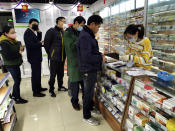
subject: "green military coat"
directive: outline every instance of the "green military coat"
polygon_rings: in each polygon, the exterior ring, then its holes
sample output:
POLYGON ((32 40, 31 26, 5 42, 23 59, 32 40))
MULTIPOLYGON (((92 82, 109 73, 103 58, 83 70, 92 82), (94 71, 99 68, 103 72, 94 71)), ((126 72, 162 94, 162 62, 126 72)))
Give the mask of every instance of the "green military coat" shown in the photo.
POLYGON ((70 82, 77 82, 82 80, 82 76, 79 68, 77 55, 77 51, 76 44, 78 39, 79 33, 80 32, 76 31, 72 26, 70 27, 65 31, 64 36, 64 42, 65 48, 67 59, 68 71, 70 82))

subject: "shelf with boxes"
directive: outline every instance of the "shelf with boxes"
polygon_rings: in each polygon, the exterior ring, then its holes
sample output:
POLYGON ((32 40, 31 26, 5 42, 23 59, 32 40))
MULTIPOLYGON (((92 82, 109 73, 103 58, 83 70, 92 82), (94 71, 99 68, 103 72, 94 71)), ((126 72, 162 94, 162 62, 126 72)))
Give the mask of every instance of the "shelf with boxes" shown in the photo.
POLYGON ((110 18, 110 23, 111 21, 110 26, 111 24, 110 30, 111 44, 111 48, 112 48, 117 45, 120 45, 121 47, 125 47, 127 46, 127 42, 124 39, 124 38, 123 34, 127 26, 131 24, 144 24, 144 8, 141 8, 139 9, 128 11, 114 15, 113 14, 110 18))
MULTIPOLYGON (((128 94, 130 87, 131 78, 132 77, 123 75, 123 77, 119 77, 117 73, 118 73, 117 68, 116 71, 114 66, 112 70, 110 67, 112 66, 108 63, 103 66, 103 71, 98 78, 97 88, 96 93, 97 103, 101 103, 99 104, 101 105, 97 104, 99 107, 101 112, 113 129, 117 131, 122 130, 122 124, 124 117, 125 109, 127 105, 128 94), (107 110, 108 113, 107 113, 102 110, 107 110), (112 122, 110 121, 112 118, 112 122)), ((116 65, 116 62, 114 62, 115 64, 113 65, 116 65)))
POLYGON ((175 72, 175 28, 174 23, 175 25, 175 14, 174 16, 175 10, 175 1, 173 0, 166 1, 166 0, 159 1, 156 3, 151 5, 151 0, 148 0, 148 8, 147 19, 148 17, 147 24, 147 35, 150 39, 151 41, 154 54, 154 57, 157 57, 153 59, 153 66, 157 66, 160 69, 168 72, 171 73, 175 72))
POLYGON ((131 129, 137 128, 138 130, 142 131, 146 130, 157 131, 171 131, 171 129, 175 129, 173 125, 174 124, 175 126, 175 102, 174 104, 175 96, 175 90, 174 83, 171 85, 165 85, 168 84, 163 82, 165 81, 159 82, 161 81, 157 78, 151 77, 141 77, 143 78, 138 78, 136 79, 134 89, 130 106, 129 105, 128 117, 126 121, 126 128, 131 129), (162 86, 162 83, 164 83, 164 86, 162 86))
POLYGON ((127 71, 131 71, 135 70, 137 72, 139 68, 134 67, 130 68, 126 67, 126 64, 116 60, 116 62, 109 63, 105 64, 103 71, 98 80, 98 87, 96 92, 96 96, 102 103, 100 110, 106 119, 113 129, 117 131, 123 130, 126 126, 127 130, 142 131, 148 130, 155 131, 168 131, 175 128, 175 102, 174 104, 175 96, 175 85, 174 81, 170 82, 170 81, 166 82, 160 79, 156 76, 150 76, 139 73, 139 76, 134 76, 136 75, 130 76, 127 71), (110 113, 111 117, 116 120, 110 124, 109 120, 109 116, 102 111, 102 107, 110 113), (118 129, 113 127, 113 125, 117 124, 119 128, 118 129))
POLYGON ((96 36, 99 43, 99 47, 101 52, 106 53, 110 52, 109 51, 110 41, 110 36, 109 31, 110 33, 109 25, 110 27, 109 22, 109 18, 108 17, 104 19, 104 22, 99 30, 99 32, 97 36, 96 36))
POLYGON ((1 74, 0 77, 0 86, 1 84, 0 89, 0 130, 3 131, 12 131, 15 123, 17 119, 16 115, 16 111, 14 106, 15 102, 10 98, 10 94, 12 90, 12 87, 10 87, 4 86, 5 83, 8 79, 10 75, 9 73, 4 73, 6 74, 1 74))

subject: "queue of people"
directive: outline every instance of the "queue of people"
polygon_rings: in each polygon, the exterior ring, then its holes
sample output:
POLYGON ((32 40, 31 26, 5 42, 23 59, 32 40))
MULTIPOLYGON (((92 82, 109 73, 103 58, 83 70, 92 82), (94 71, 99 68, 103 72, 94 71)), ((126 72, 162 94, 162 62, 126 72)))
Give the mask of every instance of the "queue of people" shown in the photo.
MULTIPOLYGON (((71 94, 71 100, 72 106, 76 111, 80 111, 79 97, 78 99, 80 86, 81 86, 82 90, 83 108, 83 120, 88 123, 92 125, 98 125, 101 123, 97 119, 92 116, 92 114, 99 114, 98 110, 95 109, 93 101, 94 91, 95 86, 97 81, 97 72, 102 71, 102 64, 107 61, 106 57, 103 53, 99 52, 99 47, 98 42, 95 37, 96 34, 103 23, 103 19, 98 15, 91 15, 87 21, 87 25, 84 17, 79 16, 74 19, 73 25, 68 28, 64 31, 64 24, 66 23, 66 19, 63 17, 58 17, 56 20, 56 26, 48 30, 45 35, 44 41, 42 41, 42 33, 39 28, 39 22, 35 19, 31 19, 29 22, 29 28, 25 31, 24 36, 25 46, 26 44, 27 56, 28 61, 31 65, 32 73, 32 78, 31 78, 33 94, 34 97, 42 97, 46 96, 42 92, 47 90, 47 88, 42 88, 41 81, 41 74, 42 52, 42 47, 44 47, 48 56, 49 65, 50 73, 50 78, 48 83, 50 88, 49 91, 51 97, 56 97, 55 88, 55 78, 57 75, 58 87, 58 91, 68 91, 63 85, 64 69, 64 64, 67 57, 67 60, 69 79, 71 94)), ((20 42, 16 41, 16 34, 13 27, 6 26, 4 29, 3 34, 0 38, 1 52, 4 63, 7 69, 11 74, 15 82, 14 84, 12 97, 13 96, 16 103, 27 103, 28 101, 21 98, 20 93, 20 87, 21 77, 20 68, 19 68, 22 63, 22 53, 24 49, 20 42)), ((151 44, 148 38, 144 37, 144 27, 140 25, 131 25, 126 28, 124 33, 124 37, 128 42, 129 45, 127 50, 124 55, 120 56, 120 60, 130 62, 134 65, 143 67, 149 69, 152 62, 152 58, 153 56, 151 44)))

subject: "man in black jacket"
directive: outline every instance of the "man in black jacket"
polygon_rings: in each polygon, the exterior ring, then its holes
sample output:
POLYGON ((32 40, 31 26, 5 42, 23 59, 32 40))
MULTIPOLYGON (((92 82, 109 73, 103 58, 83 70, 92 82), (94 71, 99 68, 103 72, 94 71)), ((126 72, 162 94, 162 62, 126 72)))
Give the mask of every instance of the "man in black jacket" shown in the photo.
POLYGON ((91 112, 95 113, 95 111, 93 111, 93 100, 95 84, 97 80, 97 72, 100 71, 101 71, 102 65, 102 61, 103 63, 106 59, 104 55, 99 52, 99 49, 97 40, 95 39, 95 35, 98 31, 100 27, 103 22, 103 20, 100 16, 96 15, 92 15, 94 16, 89 17, 87 24, 88 25, 83 27, 83 31, 80 33, 77 45, 78 56, 80 69, 83 75, 84 87, 84 92, 83 90, 84 95, 83 100, 83 113, 84 121, 92 125, 99 125, 99 121, 93 117, 91 116, 91 112))
POLYGON ((63 86, 64 69, 64 65, 66 57, 64 46, 63 33, 63 26, 65 23, 65 18, 63 17, 58 17, 56 20, 56 26, 54 28, 50 28, 46 33, 44 41, 44 45, 46 52, 47 52, 50 63, 50 78, 49 83, 50 89, 49 91, 51 95, 51 97, 56 97, 56 95, 54 91, 55 77, 57 76, 58 87, 58 91, 64 90, 62 91, 66 91, 68 90, 64 87, 63 86))
POLYGON ((24 36, 25 46, 26 44, 27 56, 28 61, 31 65, 32 73, 32 79, 31 77, 32 84, 33 96, 36 97, 44 97, 45 95, 46 94, 42 94, 41 91, 45 91, 47 90, 46 88, 42 88, 41 83, 41 72, 42 54, 42 41, 41 43, 42 36, 42 32, 40 32, 39 27, 39 23, 37 19, 30 19, 29 24, 29 28, 25 31, 24 36))

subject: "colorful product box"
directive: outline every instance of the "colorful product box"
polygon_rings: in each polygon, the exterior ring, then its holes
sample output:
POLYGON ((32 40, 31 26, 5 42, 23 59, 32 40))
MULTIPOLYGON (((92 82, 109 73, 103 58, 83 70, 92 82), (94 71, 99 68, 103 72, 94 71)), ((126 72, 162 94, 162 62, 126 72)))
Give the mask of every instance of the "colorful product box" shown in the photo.
POLYGON ((154 92, 152 93, 148 96, 148 99, 152 100, 153 103, 156 103, 156 106, 160 108, 162 105, 164 99, 165 101, 166 97, 156 92, 154 92))
POLYGON ((139 105, 141 106, 141 110, 142 110, 147 114, 149 114, 154 108, 155 110, 155 106, 150 104, 146 102, 143 102, 139 105))
POLYGON ((145 124, 150 120, 148 118, 141 113, 137 113, 135 116, 135 121, 137 125, 141 126, 145 126, 145 124))
POLYGON ((166 126, 168 120, 172 118, 173 117, 169 115, 162 111, 158 110, 156 111, 155 120, 164 126, 166 126))
POLYGON ((141 107, 142 102, 143 104, 143 100, 142 100, 138 97, 136 96, 133 96, 132 98, 132 102, 131 103, 135 106, 140 109, 141 107))
POLYGON ((131 105, 130 104, 128 114, 131 119, 133 119, 135 115, 140 111, 134 107, 131 105))
POLYGON ((175 98, 169 98, 171 99, 164 100, 163 103, 162 108, 170 110, 173 112, 175 112, 175 98))

